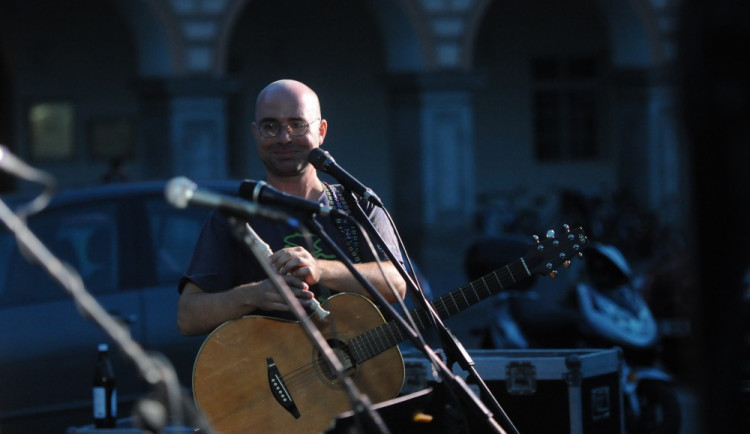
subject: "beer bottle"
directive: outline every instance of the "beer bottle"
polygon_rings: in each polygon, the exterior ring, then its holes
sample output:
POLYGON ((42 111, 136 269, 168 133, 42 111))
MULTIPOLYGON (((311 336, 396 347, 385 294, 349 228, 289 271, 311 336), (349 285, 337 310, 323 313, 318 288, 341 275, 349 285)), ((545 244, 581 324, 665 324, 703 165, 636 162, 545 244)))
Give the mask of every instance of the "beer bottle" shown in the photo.
POLYGON ((98 428, 110 428, 115 427, 117 416, 117 398, 115 378, 114 373, 109 355, 109 346, 105 342, 98 345, 98 358, 96 363, 93 381, 93 407, 94 425, 98 428))

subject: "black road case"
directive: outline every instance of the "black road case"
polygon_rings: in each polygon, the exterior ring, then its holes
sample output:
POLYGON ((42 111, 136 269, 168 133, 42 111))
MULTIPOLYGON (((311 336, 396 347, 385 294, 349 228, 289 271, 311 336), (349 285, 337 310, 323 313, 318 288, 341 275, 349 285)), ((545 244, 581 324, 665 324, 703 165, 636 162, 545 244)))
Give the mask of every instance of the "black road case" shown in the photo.
MULTIPOLYGON (((617 348, 607 349, 469 350, 470 355, 475 363, 475 369, 490 390, 520 434, 568 433, 573 434, 615 434, 624 432, 623 401, 620 375, 621 369, 621 351, 617 348)), ((454 374, 466 373, 454 366, 454 374)))

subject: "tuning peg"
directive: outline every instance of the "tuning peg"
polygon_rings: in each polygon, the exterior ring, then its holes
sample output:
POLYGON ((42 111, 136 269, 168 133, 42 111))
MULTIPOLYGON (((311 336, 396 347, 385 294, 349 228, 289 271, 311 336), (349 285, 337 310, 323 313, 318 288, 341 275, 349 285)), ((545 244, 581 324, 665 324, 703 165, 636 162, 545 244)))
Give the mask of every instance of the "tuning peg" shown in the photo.
POLYGON ((539 244, 540 243, 540 239, 538 235, 532 235, 532 239, 533 239, 535 243, 539 244))
POLYGON ((563 266, 566 270, 567 269, 571 266, 571 261, 569 260, 567 260, 563 262, 563 266))
POLYGON ((567 233, 570 233, 571 232, 570 227, 568 224, 563 224, 562 226, 564 231, 567 233))
POLYGON ((555 270, 551 271, 548 275, 549 277, 554 279, 555 278, 557 277, 557 272, 558 271, 555 270))

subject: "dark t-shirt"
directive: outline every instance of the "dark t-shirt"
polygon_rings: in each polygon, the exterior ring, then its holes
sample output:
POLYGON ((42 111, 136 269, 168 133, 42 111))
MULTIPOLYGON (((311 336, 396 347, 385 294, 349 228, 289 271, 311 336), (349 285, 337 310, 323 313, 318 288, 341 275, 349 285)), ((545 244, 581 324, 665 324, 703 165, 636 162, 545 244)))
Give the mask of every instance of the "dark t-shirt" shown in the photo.
MULTIPOLYGON (((224 213, 213 210, 201 232, 190 263, 178 286, 180 292, 189 280, 207 292, 225 291, 241 284, 255 282, 266 279, 267 275, 246 243, 235 235, 235 227, 224 213)), ((274 251, 297 245, 307 248, 316 258, 335 259, 337 254, 316 232, 318 228, 307 228, 307 215, 294 215, 302 225, 297 229, 288 224, 254 216, 246 221, 259 236, 274 251), (304 232, 310 232, 306 238, 304 232)), ((360 231, 346 219, 327 216, 315 216, 326 235, 354 262, 371 262, 374 257, 360 231)), ((364 200, 359 200, 359 204, 398 261, 401 257, 393 229, 384 211, 364 200)), ((330 185, 334 200, 332 205, 327 193, 323 193, 318 201, 324 205, 344 209, 345 205, 343 186, 330 185)), ((326 289, 316 285, 312 289, 318 299, 326 299, 330 294, 326 289)), ((387 260, 387 257, 376 241, 371 237, 381 259, 387 260)))

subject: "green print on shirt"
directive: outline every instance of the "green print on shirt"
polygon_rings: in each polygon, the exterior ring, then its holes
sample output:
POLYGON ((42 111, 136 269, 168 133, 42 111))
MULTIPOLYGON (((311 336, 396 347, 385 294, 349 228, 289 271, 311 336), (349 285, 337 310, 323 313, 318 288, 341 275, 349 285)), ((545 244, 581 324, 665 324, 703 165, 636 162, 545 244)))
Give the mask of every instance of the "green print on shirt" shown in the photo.
POLYGON ((317 259, 335 259, 337 256, 330 254, 325 254, 319 244, 323 241, 319 236, 312 234, 307 238, 301 233, 295 233, 284 237, 284 247, 295 247, 300 246, 306 248, 312 243, 312 249, 311 254, 317 259), (310 244, 309 240, 314 240, 310 244))

